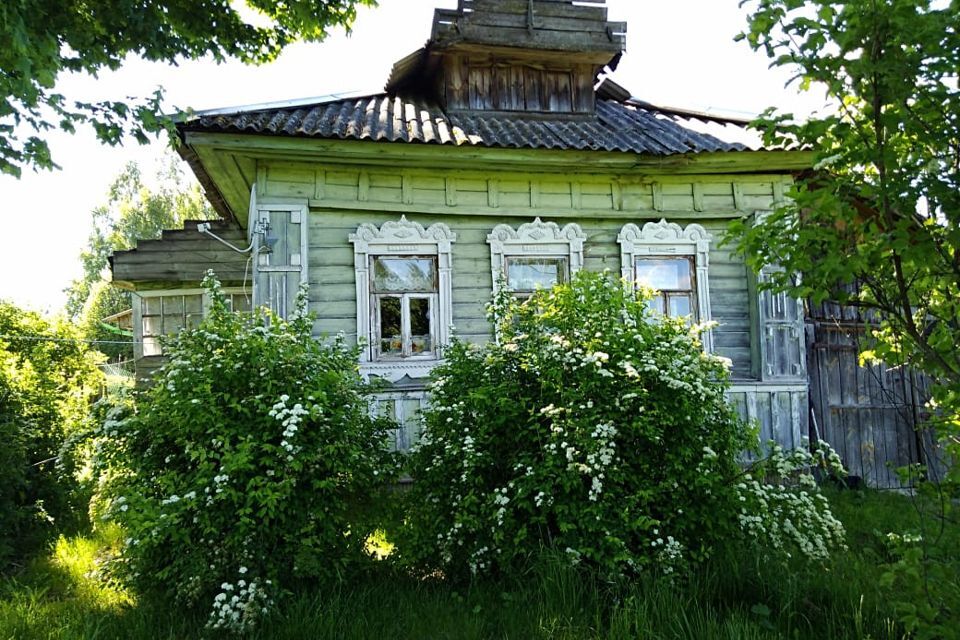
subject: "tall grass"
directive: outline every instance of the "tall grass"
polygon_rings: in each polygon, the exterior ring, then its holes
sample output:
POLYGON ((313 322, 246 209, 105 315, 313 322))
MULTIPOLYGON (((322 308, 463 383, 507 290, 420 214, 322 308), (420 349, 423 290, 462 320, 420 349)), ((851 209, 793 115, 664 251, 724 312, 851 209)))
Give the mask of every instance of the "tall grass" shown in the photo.
MULTIPOLYGON (((880 533, 915 526, 915 516, 906 497, 851 492, 832 496, 835 508, 848 527, 851 549, 826 565, 764 562, 756 550, 745 549, 716 558, 682 582, 655 578, 612 584, 546 554, 518 578, 454 586, 439 579, 420 580, 397 572, 384 563, 376 574, 333 588, 308 590, 293 596, 265 626, 252 632, 251 638, 291 639, 464 639, 499 638, 600 639, 731 639, 811 638, 891 640, 903 637, 880 592, 878 564, 885 559, 880 533)), ((213 635, 203 631, 204 616, 138 602, 129 594, 97 577, 98 559, 115 544, 120 532, 113 530, 95 537, 61 538, 47 555, 15 579, 0 583, 0 640, 79 639, 195 638, 213 635)))

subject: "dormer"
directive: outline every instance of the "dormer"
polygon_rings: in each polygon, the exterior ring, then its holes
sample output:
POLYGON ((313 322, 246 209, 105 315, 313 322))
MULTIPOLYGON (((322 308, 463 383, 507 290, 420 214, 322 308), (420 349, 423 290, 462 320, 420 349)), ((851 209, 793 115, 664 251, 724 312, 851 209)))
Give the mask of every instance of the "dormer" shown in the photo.
POLYGON ((389 94, 435 101, 450 113, 494 112, 505 115, 594 116, 596 108, 594 87, 601 72, 606 68, 615 68, 625 47, 626 23, 608 21, 605 0, 460 0, 456 10, 438 9, 435 14, 431 38, 424 48, 396 63, 386 88, 389 94))

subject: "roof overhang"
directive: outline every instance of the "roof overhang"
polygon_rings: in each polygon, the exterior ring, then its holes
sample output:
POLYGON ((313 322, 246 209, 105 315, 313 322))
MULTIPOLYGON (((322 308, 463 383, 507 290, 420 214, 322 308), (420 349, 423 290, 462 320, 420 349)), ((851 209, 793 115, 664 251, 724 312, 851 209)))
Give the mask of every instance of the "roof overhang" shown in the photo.
POLYGON ((814 152, 801 150, 728 151, 660 156, 634 153, 595 151, 495 148, 414 143, 338 140, 247 134, 199 132, 184 131, 182 155, 192 158, 191 166, 206 189, 219 197, 218 212, 245 227, 251 190, 270 163, 287 161, 324 165, 351 165, 373 167, 450 170, 513 171, 565 174, 641 176, 650 175, 790 174, 810 169, 814 162, 814 152))

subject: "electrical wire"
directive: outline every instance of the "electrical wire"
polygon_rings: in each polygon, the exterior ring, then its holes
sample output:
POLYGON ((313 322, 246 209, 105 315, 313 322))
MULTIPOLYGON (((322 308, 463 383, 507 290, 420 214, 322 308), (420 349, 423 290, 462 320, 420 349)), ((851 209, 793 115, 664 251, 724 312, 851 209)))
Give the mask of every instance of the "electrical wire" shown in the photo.
POLYGON ((99 340, 78 339, 64 338, 56 338, 44 336, 36 336, 4 335, 0 334, 0 340, 18 340, 32 342, 78 343, 93 344, 102 344, 129 345, 141 343, 143 341, 121 341, 99 340))

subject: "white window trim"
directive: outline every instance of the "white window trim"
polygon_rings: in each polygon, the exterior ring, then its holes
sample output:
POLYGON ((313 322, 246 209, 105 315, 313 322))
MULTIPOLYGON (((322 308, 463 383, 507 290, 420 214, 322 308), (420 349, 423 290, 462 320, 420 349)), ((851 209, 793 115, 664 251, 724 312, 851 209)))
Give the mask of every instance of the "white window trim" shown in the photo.
MULTIPOLYGON (((144 339, 142 305, 142 299, 167 296, 202 295, 201 308, 203 317, 205 318, 209 309, 210 297, 206 290, 202 288, 179 288, 177 289, 164 289, 148 290, 133 292, 131 302, 133 313, 134 341, 134 359, 140 359, 145 357, 143 353, 144 339)), ((223 287, 221 290, 224 295, 244 295, 252 299, 252 286, 247 288, 235 287, 223 287)), ((150 357, 163 357, 163 354, 158 354, 150 357)))
MULTIPOLYGON (((255 247, 252 255, 254 256, 252 282, 258 282, 258 273, 264 273, 275 272, 280 273, 298 271, 292 267, 299 267, 300 284, 308 283, 308 249, 309 207, 307 201, 289 202, 257 202, 255 190, 251 191, 251 223, 248 229, 248 236, 255 247), (261 256, 259 252, 260 246, 260 237, 255 232, 256 223, 264 221, 269 225, 271 212, 290 212, 295 222, 298 216, 300 221, 300 253, 292 255, 294 264, 288 265, 274 265, 264 264, 270 259, 265 255, 261 256)), ((253 285, 253 306, 258 307, 268 303, 263 298, 262 292, 258 291, 259 287, 253 285)), ((294 310, 288 309, 288 314, 294 310)), ((273 309, 277 313, 281 310, 273 309)))
POLYGON ((538 216, 533 222, 524 224, 516 229, 506 224, 497 225, 487 237, 491 252, 491 270, 494 292, 498 294, 501 283, 506 281, 506 260, 511 257, 534 258, 566 258, 570 279, 583 268, 585 235, 579 225, 575 223, 566 224, 562 229, 554 222, 543 223, 538 216))
MULTIPOLYGON (((693 223, 684 228, 675 223, 668 223, 664 218, 657 222, 646 222, 641 229, 634 223, 625 224, 617 238, 621 248, 621 276, 628 282, 636 284, 635 265, 637 258, 650 257, 693 256, 696 274, 696 292, 699 323, 709 322, 712 318, 709 291, 709 253, 712 237, 701 225, 693 223)), ((708 330, 700 336, 705 352, 713 352, 713 332, 708 330)))
POLYGON ((357 308, 357 339, 367 341, 360 355, 361 373, 366 376, 372 375, 394 382, 406 377, 425 378, 442 357, 442 349, 450 340, 453 322, 452 301, 452 245, 456 240, 456 236, 445 223, 436 223, 427 228, 402 216, 399 221, 388 221, 380 227, 367 223, 361 224, 355 233, 349 234, 349 240, 354 246, 357 308), (374 362, 374 346, 372 342, 370 257, 375 256, 405 257, 404 256, 437 256, 438 282, 437 301, 435 315, 435 359, 412 359, 374 362))

